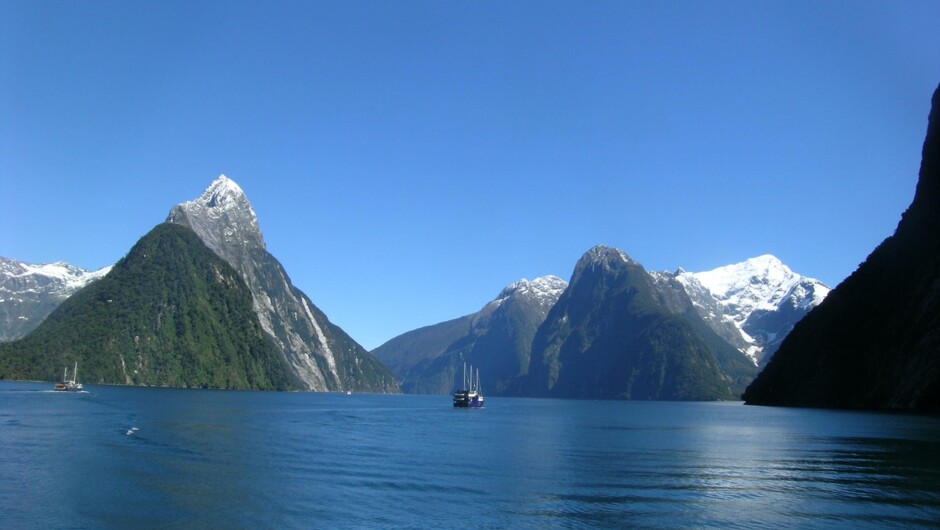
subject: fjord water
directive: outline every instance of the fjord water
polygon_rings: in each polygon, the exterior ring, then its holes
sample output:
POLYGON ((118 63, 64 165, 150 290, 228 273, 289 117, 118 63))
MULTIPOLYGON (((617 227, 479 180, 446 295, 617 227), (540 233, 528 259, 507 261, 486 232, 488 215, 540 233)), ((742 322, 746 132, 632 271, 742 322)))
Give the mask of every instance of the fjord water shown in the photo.
POLYGON ((448 396, 315 394, 95 387, 82 394, 53 393, 46 384, 0 382, 0 528, 209 528, 650 527, 733 527, 930 526, 940 523, 940 417, 753 407, 730 403, 613 402, 488 398, 485 410, 452 409, 448 396))

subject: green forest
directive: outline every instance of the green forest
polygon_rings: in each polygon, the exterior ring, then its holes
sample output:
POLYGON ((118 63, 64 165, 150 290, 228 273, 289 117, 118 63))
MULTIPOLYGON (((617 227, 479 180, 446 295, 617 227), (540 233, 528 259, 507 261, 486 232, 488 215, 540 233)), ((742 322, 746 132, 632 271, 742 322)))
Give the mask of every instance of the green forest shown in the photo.
POLYGON ((78 361, 80 381, 92 384, 119 384, 232 389, 289 389, 295 387, 285 362, 264 333, 253 309, 250 291, 233 268, 209 250, 189 228, 167 223, 159 225, 141 239, 108 275, 66 300, 33 332, 21 340, 0 345, 0 379, 55 381, 66 367, 78 361))

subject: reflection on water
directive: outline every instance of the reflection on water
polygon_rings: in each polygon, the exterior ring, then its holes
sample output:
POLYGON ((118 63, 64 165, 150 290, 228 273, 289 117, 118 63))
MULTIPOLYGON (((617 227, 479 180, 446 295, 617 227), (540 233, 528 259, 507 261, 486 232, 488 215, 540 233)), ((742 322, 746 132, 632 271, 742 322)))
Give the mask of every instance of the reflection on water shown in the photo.
POLYGON ((480 526, 485 527, 732 527, 929 526, 940 520, 940 420, 932 417, 750 407, 734 403, 598 402, 493 398, 484 410, 453 410, 446 396, 387 396, 195 391, 98 387, 79 397, 36 392, 40 385, 1 383, 0 394, 0 528, 59 527, 114 528, 137 527, 331 528, 480 526))

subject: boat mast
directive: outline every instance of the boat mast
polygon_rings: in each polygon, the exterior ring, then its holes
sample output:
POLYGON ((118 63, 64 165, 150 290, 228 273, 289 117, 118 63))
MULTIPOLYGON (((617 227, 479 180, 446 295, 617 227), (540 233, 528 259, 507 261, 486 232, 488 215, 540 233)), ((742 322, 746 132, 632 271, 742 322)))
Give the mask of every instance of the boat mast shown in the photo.
POLYGON ((75 365, 73 371, 73 377, 72 381, 75 382, 77 382, 77 362, 76 360, 75 365))

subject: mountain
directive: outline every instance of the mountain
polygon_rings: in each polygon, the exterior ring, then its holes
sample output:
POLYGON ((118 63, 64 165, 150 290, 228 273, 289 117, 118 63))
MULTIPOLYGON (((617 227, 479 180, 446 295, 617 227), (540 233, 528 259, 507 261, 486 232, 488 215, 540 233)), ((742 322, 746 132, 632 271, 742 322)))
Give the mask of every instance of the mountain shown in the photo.
POLYGON ((796 274, 773 255, 763 255, 738 263, 695 274, 679 270, 674 276, 686 289, 700 314, 720 334, 739 347, 743 343, 745 352, 757 363, 766 364, 795 324, 828 295, 830 288, 817 280, 796 274), (740 339, 726 337, 727 323, 731 323, 740 335, 740 339))
POLYGON ((743 397, 748 404, 874 409, 895 409, 940 411, 940 90, 939 86, 933 95, 916 192, 910 207, 905 211, 893 235, 884 240, 851 275, 833 290, 827 298, 794 327, 768 365, 747 389, 743 397))
POLYGON ((0 379, 27 379, 52 380, 59 376, 63 367, 78 361, 82 381, 88 383, 250 389, 286 389, 293 386, 293 379, 281 357, 264 333, 251 305, 251 294, 235 270, 209 250, 190 229, 172 224, 161 224, 144 236, 108 274, 68 298, 33 332, 21 340, 0 345, 0 379))
POLYGON ((692 321, 700 320, 725 341, 750 358, 753 364, 758 364, 750 354, 757 348, 738 328, 726 313, 716 297, 704 286, 696 280, 692 279, 680 268, 675 273, 650 271, 649 273, 659 291, 661 300, 671 312, 684 315, 692 321))
POLYGON ((171 209, 167 221, 191 228, 207 246, 237 271, 252 292, 253 306, 262 327, 304 388, 319 391, 397 392, 398 386, 392 374, 360 345, 326 317, 301 290, 294 286, 279 261, 267 251, 255 212, 243 191, 235 182, 221 174, 196 200, 179 204, 171 209))
POLYGON ((392 369, 401 382, 403 392, 411 393, 447 394, 453 391, 459 382, 464 361, 479 369, 482 385, 488 394, 497 395, 503 394, 515 378, 525 374, 528 369, 531 344, 536 331, 567 285, 565 281, 553 276, 546 276, 530 281, 523 279, 504 288, 495 299, 474 314, 409 332, 393 339, 375 349, 372 353, 392 369))
POLYGON ((518 380, 513 390, 520 395, 568 398, 607 399, 702 400, 729 399, 753 377, 757 369, 744 355, 718 336, 692 309, 693 303, 684 292, 666 279, 647 273, 642 266, 618 249, 598 246, 585 253, 576 266, 570 282, 534 336, 528 374, 518 380))
POLYGON ((15 260, 0 257, 0 342, 11 341, 23 337, 38 326, 60 303, 87 284, 100 278, 107 274, 111 267, 106 267, 97 271, 90 271, 61 262, 46 264, 30 264, 15 260))
POLYGON ((393 338, 369 352, 391 370, 399 382, 403 393, 422 393, 445 394, 450 392, 451 374, 444 374, 437 378, 435 373, 430 373, 429 366, 442 356, 450 345, 469 334, 475 313, 447 321, 409 331, 393 338), (428 382, 436 379, 440 381, 428 382))

